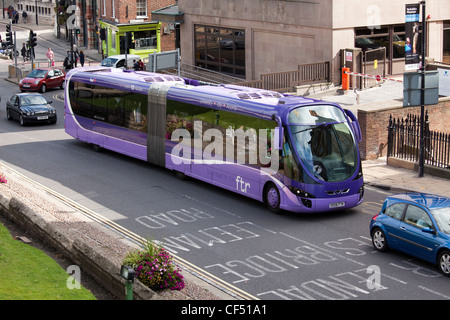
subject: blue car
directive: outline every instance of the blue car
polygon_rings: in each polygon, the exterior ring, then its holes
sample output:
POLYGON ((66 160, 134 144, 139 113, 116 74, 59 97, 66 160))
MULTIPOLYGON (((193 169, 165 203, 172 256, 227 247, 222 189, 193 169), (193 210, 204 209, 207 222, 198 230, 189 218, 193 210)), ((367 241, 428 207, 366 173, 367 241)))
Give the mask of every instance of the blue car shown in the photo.
POLYGON ((387 197, 380 213, 373 217, 370 223, 370 233, 373 245, 378 251, 385 251, 390 248, 406 253, 415 257, 437 265, 441 273, 446 276, 450 276, 450 198, 430 194, 420 193, 405 193, 387 197))

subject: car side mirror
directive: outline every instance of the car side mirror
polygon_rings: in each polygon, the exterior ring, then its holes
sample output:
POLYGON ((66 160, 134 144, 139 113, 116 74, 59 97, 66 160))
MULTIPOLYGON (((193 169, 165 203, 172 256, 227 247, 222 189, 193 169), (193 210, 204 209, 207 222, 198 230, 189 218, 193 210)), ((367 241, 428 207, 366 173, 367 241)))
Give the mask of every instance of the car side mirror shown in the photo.
POLYGON ((53 101, 51 100, 46 103, 51 104, 52 104, 53 101))

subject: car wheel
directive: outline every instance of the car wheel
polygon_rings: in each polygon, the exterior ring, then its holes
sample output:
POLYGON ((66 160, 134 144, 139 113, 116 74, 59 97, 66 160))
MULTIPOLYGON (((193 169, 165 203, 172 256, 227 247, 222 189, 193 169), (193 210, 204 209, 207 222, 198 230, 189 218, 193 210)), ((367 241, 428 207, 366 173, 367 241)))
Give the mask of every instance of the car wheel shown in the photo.
POLYGON ((387 250, 388 248, 388 246, 386 238, 384 232, 379 228, 375 228, 372 232, 372 243, 375 249, 382 252, 387 250))
POLYGON ((22 113, 19 117, 19 122, 21 126, 25 126, 25 122, 22 113))
POLYGON ((8 120, 12 120, 12 115, 11 117, 10 111, 11 110, 7 109, 7 118, 8 120))
POLYGON ((438 267, 441 273, 446 276, 450 276, 450 251, 448 250, 444 250, 439 254, 438 261, 438 267))
POLYGON ((268 183, 264 190, 264 201, 269 210, 275 213, 279 213, 280 211, 280 195, 277 187, 272 183, 268 183))
POLYGON ((41 91, 40 89, 41 93, 45 93, 46 91, 46 85, 44 84, 42 84, 41 91))

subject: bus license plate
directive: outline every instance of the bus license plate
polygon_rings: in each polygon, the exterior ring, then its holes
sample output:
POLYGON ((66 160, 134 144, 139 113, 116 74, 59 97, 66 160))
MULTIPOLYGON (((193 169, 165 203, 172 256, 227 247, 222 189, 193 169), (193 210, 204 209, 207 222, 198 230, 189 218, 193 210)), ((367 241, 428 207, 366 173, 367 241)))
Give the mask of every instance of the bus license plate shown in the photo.
POLYGON ((38 115, 37 120, 47 120, 48 118, 48 116, 39 116, 38 115))
POLYGON ((329 208, 336 208, 345 206, 345 202, 337 202, 335 203, 331 203, 329 204, 329 208))

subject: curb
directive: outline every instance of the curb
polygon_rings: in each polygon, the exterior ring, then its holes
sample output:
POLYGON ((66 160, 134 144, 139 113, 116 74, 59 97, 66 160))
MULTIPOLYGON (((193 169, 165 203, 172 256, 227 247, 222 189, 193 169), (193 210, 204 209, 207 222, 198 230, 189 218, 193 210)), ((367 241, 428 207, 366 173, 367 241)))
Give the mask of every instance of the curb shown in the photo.
MULTIPOLYGON (((119 299, 124 298, 124 290, 126 281, 119 275, 121 264, 116 262, 121 260, 120 256, 106 245, 102 245, 93 239, 90 241, 79 232, 67 224, 56 221, 48 215, 38 213, 23 201, 13 196, 5 196, 0 193, 0 213, 23 228, 26 231, 40 239, 45 243, 60 251, 63 255, 75 264, 82 266, 82 271, 88 274, 112 294, 119 299)), ((135 281, 133 287, 133 296, 135 300, 152 300, 159 299, 159 295, 138 281, 135 281)), ((134 246, 122 243, 124 249, 131 250, 134 246)), ((106 233, 99 226, 95 226, 99 233, 106 233)))

